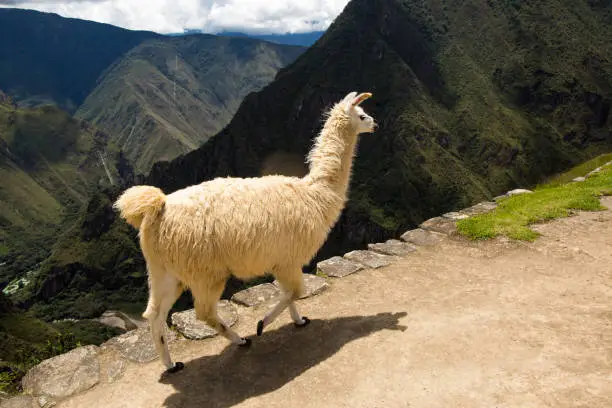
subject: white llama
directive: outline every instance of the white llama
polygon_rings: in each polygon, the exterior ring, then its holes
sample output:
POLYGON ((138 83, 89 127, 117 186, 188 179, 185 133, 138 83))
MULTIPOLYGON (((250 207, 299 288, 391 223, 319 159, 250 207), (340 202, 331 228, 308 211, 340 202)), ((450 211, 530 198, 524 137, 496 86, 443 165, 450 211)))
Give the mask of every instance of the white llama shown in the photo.
POLYGON ((310 172, 302 178, 273 175, 257 178, 218 178, 165 195, 160 189, 150 186, 135 186, 126 190, 114 204, 122 217, 139 231, 140 245, 147 264, 149 283, 149 301, 143 316, 149 320, 154 343, 168 372, 176 372, 184 366, 181 362, 172 363, 165 338, 166 320, 170 309, 185 288, 191 288, 197 318, 205 322, 236 345, 249 346, 250 339, 242 338, 218 317, 216 307, 230 274, 242 279, 249 279, 270 272, 276 277, 283 291, 279 302, 257 325, 258 336, 287 306, 296 326, 303 327, 309 323, 308 318, 300 316, 294 302, 301 296, 303 289, 302 266, 308 264, 325 241, 330 230, 337 221, 346 201, 358 134, 375 131, 376 123, 359 105, 372 94, 352 92, 331 108, 325 124, 308 156, 310 172))

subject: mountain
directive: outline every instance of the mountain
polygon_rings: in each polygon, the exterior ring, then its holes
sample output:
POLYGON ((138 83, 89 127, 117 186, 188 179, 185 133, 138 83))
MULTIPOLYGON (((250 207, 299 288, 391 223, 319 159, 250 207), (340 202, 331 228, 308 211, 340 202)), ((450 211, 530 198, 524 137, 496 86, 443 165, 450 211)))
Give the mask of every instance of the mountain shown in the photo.
POLYGON ((21 106, 37 106, 43 104, 55 104, 70 112, 74 112, 95 86, 97 80, 104 70, 123 54, 145 40, 162 37, 153 32, 132 31, 109 25, 83 20, 62 17, 57 14, 18 9, 0 8, 0 87, 21 106))
MULTIPOLYGON (((298 172, 322 122, 322 111, 351 91, 371 91, 374 96, 363 106, 381 125, 375 134, 362 136, 357 154, 347 207, 315 261, 394 236, 430 217, 492 197, 515 186, 528 186, 595 155, 612 150, 612 50, 610 46, 612 5, 609 1, 580 0, 552 0, 537 2, 466 0, 352 0, 319 41, 278 74, 275 80, 261 91, 247 96, 229 125, 200 148, 169 162, 155 164, 148 176, 136 182, 158 186, 167 192, 220 176, 254 176, 275 171, 275 165, 298 172)), ((116 279, 115 265, 125 259, 124 271, 145 275, 133 232, 109 208, 120 189, 106 191, 106 207, 97 205, 81 216, 95 219, 97 214, 104 214, 101 233, 87 235, 86 254, 79 254, 79 261, 71 262, 62 249, 74 247, 84 242, 78 235, 100 227, 91 222, 58 246, 31 288, 32 301, 42 316, 78 313, 68 302, 78 294, 85 278, 103 288, 103 279, 116 279), (89 264, 80 261, 86 257, 97 261, 89 264), (107 262, 99 262, 96 257, 103 254, 107 262), (95 243, 104 243, 102 252, 95 243)), ((144 282, 133 290, 147 291, 144 282)), ((94 299, 104 304, 103 293, 94 299)))
POLYGON ((612 48, 609 44, 611 2, 551 0, 535 4, 514 1, 488 2, 480 0, 429 1, 405 0, 352 0, 321 39, 290 66, 280 71, 275 81, 259 93, 247 97, 230 124, 201 148, 169 163, 158 163, 144 182, 171 191, 218 176, 257 176, 272 155, 284 153, 304 158, 321 123, 321 112, 351 90, 374 92, 365 107, 381 124, 376 134, 361 138, 347 209, 328 242, 328 248, 346 249, 394 235, 430 217, 489 198, 516 185, 528 185, 612 146, 610 111, 612 99, 612 48))
POLYGON ((146 41, 132 49, 106 70, 95 88, 76 112, 76 116, 89 122, 112 135, 112 139, 125 153, 138 172, 147 173, 154 162, 172 159, 199 147, 229 122, 244 97, 251 92, 259 90, 272 81, 278 70, 292 62, 304 51, 303 47, 279 45, 248 38, 219 37, 211 35, 198 34, 178 37, 167 37, 146 41))
POLYGON ((226 126, 247 93, 259 90, 273 80, 278 70, 290 63, 304 51, 303 47, 276 44, 247 37, 223 37, 201 34, 170 37, 150 32, 128 30, 106 24, 63 17, 56 14, 28 10, 0 8, 0 87, 22 107, 33 107, 52 103, 110 134, 139 172, 147 173, 154 162, 172 159, 199 147, 211 136, 226 126))
POLYGON ((240 32, 223 31, 216 34, 220 36, 243 37, 248 37, 255 38, 279 44, 294 45, 304 46, 308 47, 313 45, 324 33, 324 31, 317 31, 301 33, 270 34, 248 34, 240 32))
POLYGON ((119 178, 117 167, 121 161, 119 152, 109 142, 109 136, 76 119, 54 105, 35 108, 19 108, 0 90, 0 286, 4 286, 18 274, 28 271, 45 258, 61 226, 67 222, 67 216, 72 213, 78 214, 80 207, 88 203, 91 191, 98 186, 106 186, 116 183, 119 178))

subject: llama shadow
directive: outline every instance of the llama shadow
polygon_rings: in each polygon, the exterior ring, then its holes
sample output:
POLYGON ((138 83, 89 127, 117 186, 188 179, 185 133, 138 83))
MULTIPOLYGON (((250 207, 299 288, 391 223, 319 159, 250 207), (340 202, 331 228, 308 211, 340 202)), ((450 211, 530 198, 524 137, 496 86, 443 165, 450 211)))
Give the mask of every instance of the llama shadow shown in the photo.
POLYGON ((297 330, 291 323, 273 331, 265 332, 260 338, 254 338, 251 348, 245 349, 230 345, 217 355, 203 357, 185 363, 185 369, 172 375, 162 375, 160 382, 174 386, 177 392, 167 398, 163 406, 174 408, 214 407, 219 408, 231 407, 247 399, 268 393, 280 388, 301 374, 337 353, 343 346, 352 341, 382 330, 406 330, 405 326, 399 325, 399 319, 407 315, 406 311, 399 313, 382 313, 370 316, 356 316, 336 318, 327 320, 312 320, 309 326, 297 330))

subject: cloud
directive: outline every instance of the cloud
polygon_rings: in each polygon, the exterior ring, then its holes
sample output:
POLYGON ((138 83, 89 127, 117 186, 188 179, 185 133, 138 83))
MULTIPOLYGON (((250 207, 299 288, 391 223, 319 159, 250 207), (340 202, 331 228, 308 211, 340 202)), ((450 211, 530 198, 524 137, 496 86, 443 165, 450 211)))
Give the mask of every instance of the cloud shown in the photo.
POLYGON ((348 0, 151 0, 146 3, 140 0, 0 0, 0 7, 16 7, 56 13, 65 17, 73 17, 111 24, 130 29, 147 30, 163 33, 172 33, 181 32, 185 29, 200 29, 205 32, 214 33, 221 31, 243 31, 251 33, 277 33, 325 30, 348 2, 348 0))

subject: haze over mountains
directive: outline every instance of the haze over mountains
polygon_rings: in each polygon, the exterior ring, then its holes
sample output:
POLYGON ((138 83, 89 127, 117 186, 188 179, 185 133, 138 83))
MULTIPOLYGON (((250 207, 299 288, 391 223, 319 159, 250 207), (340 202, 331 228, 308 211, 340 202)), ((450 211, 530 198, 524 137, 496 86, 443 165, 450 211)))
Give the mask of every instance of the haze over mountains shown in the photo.
MULTIPOLYGON (((300 33, 270 34, 263 34, 247 33, 232 31, 223 31, 215 34, 220 36, 247 37, 255 38, 279 44, 306 46, 312 46, 324 33, 324 31, 316 31, 300 33)), ((198 33, 200 30, 186 30, 186 33, 170 34, 177 36, 193 33, 198 33)))

